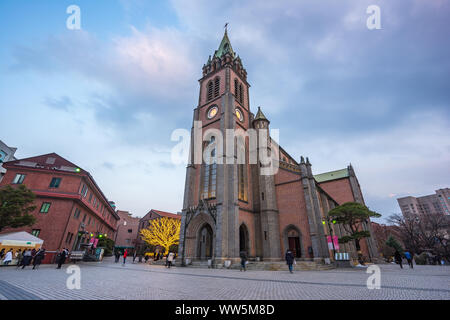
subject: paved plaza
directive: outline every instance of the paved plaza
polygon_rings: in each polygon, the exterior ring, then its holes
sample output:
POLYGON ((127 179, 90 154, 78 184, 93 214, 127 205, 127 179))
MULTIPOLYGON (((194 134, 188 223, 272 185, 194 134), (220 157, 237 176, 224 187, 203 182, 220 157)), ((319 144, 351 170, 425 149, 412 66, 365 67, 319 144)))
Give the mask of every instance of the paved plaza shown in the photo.
POLYGON ((156 299, 191 300, 227 299, 439 299, 450 300, 450 266, 416 266, 412 270, 407 267, 401 270, 398 265, 381 265, 381 289, 368 290, 366 283, 369 276, 365 269, 341 269, 325 271, 298 271, 291 275, 288 271, 249 271, 190 268, 177 267, 168 269, 162 266, 154 266, 138 263, 116 264, 109 259, 103 262, 79 263, 81 274, 81 289, 67 289, 66 282, 70 275, 66 273, 68 264, 60 270, 56 270, 54 265, 43 265, 37 270, 28 269, 22 270, 12 267, 0 267, 0 299, 13 300, 68 299, 72 300, 85 299, 156 299))

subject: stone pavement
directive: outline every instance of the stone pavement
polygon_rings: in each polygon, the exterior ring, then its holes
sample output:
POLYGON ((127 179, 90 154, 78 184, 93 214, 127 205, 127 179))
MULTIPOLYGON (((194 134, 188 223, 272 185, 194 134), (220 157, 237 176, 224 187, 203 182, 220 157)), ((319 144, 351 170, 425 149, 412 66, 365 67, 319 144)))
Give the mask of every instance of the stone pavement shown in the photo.
POLYGON ((367 289, 366 282, 369 276, 364 268, 350 269, 338 269, 326 271, 298 271, 291 275, 288 271, 248 271, 189 268, 176 267, 168 269, 162 266, 153 266, 140 263, 131 264, 131 259, 124 267, 121 263, 116 264, 109 259, 103 262, 78 263, 81 269, 81 289, 67 289, 66 282, 70 275, 66 273, 67 264, 60 270, 56 270, 54 265, 43 265, 37 270, 18 270, 14 267, 0 267, 0 299, 22 300, 37 299, 77 300, 110 299, 152 299, 195 300, 226 299, 378 299, 441 299, 450 300, 450 266, 417 266, 413 269, 405 268, 401 270, 398 265, 381 265, 381 289, 367 289))

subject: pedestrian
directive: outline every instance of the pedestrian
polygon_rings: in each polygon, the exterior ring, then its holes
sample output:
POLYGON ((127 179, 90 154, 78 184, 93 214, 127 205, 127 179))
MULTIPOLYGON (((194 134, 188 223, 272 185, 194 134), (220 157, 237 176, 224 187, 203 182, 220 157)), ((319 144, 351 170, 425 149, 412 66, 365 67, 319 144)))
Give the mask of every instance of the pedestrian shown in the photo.
POLYGON ((123 265, 125 265, 126 261, 126 260, 128 253, 127 249, 125 249, 123 255, 123 265))
POLYGON ((3 248, 0 252, 0 260, 4 258, 3 257, 5 256, 5 248, 3 248))
POLYGON ((402 262, 402 257, 400 253, 396 250, 394 254, 395 262, 400 265, 401 269, 403 269, 402 262))
POLYGON ((25 250, 21 264, 22 268, 23 269, 31 263, 32 257, 32 251, 28 249, 26 250, 25 250))
POLYGON ((115 263, 118 263, 120 258, 120 251, 116 249, 115 254, 115 263))
POLYGON ((169 269, 172 265, 172 263, 174 259, 174 253, 170 252, 169 253, 167 259, 167 265, 169 269))
POLYGON ((405 251, 404 253, 405 257, 407 259, 408 265, 411 267, 409 268, 413 268, 413 264, 412 257, 411 253, 409 251, 405 251))
POLYGON ((57 269, 61 269, 62 263, 63 265, 65 261, 68 254, 68 251, 65 247, 60 253, 58 263, 58 265, 57 269))
POLYGON ((149 255, 147 254, 145 254, 144 260, 145 258, 145 263, 147 263, 149 259, 149 255))
POLYGON ((14 250, 10 249, 6 254, 4 260, 3 259, 3 264, 7 266, 7 264, 8 266, 10 262, 11 264, 12 258, 12 251, 14 250))
POLYGON ((289 268, 290 273, 293 273, 293 270, 294 256, 291 250, 288 249, 285 255, 285 259, 289 268))
POLYGON ((45 256, 45 249, 39 249, 36 253, 36 254, 33 261, 33 268, 31 269, 36 269, 36 265, 37 266, 39 267, 41 263, 45 256))
POLYGON ((137 254, 136 250, 134 250, 133 257, 133 263, 135 263, 135 260, 137 256, 137 254))
POLYGON ((240 271, 244 270, 244 272, 246 271, 247 255, 245 251, 241 251, 240 254, 241 264, 240 271))
POLYGON ((23 253, 21 249, 19 249, 15 256, 16 258, 16 264, 17 268, 21 265, 23 257, 23 253))

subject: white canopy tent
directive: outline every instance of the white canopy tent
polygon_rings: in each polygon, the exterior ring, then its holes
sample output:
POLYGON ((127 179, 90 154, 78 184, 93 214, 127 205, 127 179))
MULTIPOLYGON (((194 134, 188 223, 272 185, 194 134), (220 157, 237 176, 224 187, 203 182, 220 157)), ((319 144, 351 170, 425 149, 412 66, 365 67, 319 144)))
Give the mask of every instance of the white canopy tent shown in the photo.
POLYGON ((44 241, 42 239, 38 238, 27 232, 22 231, 20 232, 15 232, 0 234, 0 246, 5 247, 30 247, 42 246, 44 241))

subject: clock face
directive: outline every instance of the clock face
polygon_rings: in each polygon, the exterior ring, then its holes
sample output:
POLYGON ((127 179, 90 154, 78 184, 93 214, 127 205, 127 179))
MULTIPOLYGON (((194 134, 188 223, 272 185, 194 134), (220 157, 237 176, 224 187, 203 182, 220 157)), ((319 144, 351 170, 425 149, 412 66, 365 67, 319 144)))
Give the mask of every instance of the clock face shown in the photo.
POLYGON ((242 113, 240 109, 238 108, 236 108, 235 111, 236 116, 242 123, 244 120, 244 118, 242 113))
POLYGON ((214 105, 215 106, 210 107, 208 111, 207 117, 209 118, 207 119, 211 119, 213 118, 217 115, 218 111, 218 107, 214 105))

